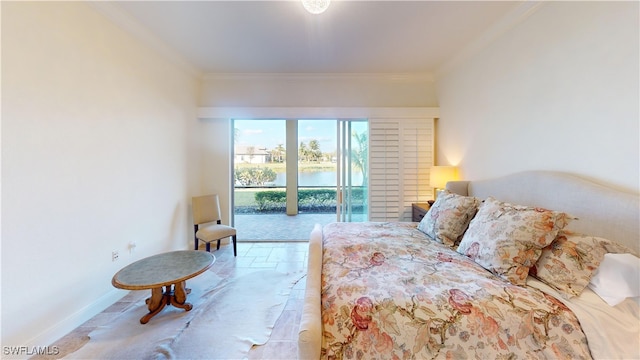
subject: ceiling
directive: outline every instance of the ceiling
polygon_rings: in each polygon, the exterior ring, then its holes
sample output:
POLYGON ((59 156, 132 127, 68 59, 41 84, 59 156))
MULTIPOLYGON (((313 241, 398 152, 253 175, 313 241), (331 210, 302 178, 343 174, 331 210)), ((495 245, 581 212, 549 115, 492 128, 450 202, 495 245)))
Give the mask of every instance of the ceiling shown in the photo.
POLYGON ((299 1, 124 1, 114 3, 119 9, 197 69, 204 73, 431 73, 516 7, 521 2, 501 1, 381 1, 333 0, 328 10, 321 15, 313 15, 306 12, 299 1))

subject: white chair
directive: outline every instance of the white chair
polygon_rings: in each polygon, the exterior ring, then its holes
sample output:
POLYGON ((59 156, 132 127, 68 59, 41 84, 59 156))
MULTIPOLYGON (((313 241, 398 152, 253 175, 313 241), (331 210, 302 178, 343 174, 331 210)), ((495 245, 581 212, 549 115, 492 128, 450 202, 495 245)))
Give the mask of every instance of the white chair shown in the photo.
POLYGON ((198 250, 199 241, 205 242, 206 246, 206 251, 210 253, 210 245, 212 241, 217 241, 217 250, 219 250, 221 239, 232 237, 234 256, 237 256, 236 243, 236 229, 232 227, 221 224, 220 208, 218 194, 194 197, 192 199, 192 203, 194 224, 195 250, 198 250))

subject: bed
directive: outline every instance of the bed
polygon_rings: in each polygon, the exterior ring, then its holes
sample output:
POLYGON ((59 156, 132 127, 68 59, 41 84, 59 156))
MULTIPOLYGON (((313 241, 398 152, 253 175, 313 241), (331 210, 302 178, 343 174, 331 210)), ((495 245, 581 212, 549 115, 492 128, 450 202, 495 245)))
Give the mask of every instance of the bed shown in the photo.
POLYGON ((315 226, 310 236, 307 284, 298 337, 299 359, 357 359, 503 358, 508 359, 565 358, 569 359, 640 358, 640 308, 638 298, 638 255, 640 244, 640 204, 638 196, 566 173, 542 171, 528 171, 496 179, 452 182, 420 223, 397 222, 337 223, 315 226))

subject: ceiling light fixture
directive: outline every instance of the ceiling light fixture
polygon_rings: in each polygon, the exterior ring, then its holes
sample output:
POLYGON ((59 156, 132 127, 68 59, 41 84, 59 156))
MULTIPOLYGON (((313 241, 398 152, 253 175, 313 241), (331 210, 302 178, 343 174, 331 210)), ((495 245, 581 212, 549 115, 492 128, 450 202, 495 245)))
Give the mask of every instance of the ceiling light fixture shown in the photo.
POLYGON ((324 12, 329 6, 330 4, 330 0, 301 0, 304 7, 309 13, 314 14, 320 14, 324 12))

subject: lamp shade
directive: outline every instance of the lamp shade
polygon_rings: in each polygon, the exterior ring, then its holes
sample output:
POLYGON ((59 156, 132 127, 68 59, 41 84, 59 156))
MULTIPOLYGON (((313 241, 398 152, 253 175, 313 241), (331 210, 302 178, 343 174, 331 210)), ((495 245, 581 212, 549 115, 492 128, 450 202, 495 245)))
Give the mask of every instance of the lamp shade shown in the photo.
POLYGON ((458 168, 454 166, 433 166, 430 170, 430 186, 437 189, 444 189, 448 181, 458 180, 458 168))

